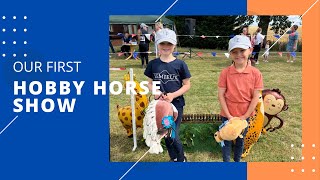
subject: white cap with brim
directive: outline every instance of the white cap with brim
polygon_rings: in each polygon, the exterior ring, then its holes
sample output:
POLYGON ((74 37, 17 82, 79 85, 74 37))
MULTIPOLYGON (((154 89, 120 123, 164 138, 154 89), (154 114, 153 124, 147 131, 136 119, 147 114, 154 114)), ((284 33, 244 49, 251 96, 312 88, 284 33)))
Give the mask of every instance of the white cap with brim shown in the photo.
POLYGON ((159 44, 163 42, 168 42, 174 45, 178 44, 177 43, 176 33, 175 32, 171 30, 166 28, 166 29, 159 30, 156 34, 155 39, 156 44, 159 44))
POLYGON ((148 27, 145 23, 141 23, 140 26, 140 28, 147 27, 148 27))
POLYGON ((229 52, 236 48, 247 49, 251 48, 252 47, 251 44, 250 40, 247 36, 241 35, 237 35, 235 36, 229 40, 229 45, 228 50, 229 52))

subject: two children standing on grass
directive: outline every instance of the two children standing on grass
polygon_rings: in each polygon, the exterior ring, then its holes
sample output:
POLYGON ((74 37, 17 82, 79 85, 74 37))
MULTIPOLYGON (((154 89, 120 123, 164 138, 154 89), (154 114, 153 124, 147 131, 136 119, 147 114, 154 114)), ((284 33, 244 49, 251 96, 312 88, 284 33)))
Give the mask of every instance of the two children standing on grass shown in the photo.
MULTIPOLYGON (((259 94, 263 87, 262 75, 259 70, 252 66, 248 62, 248 57, 252 52, 249 37, 238 35, 230 39, 228 51, 233 62, 232 65, 222 70, 218 83, 218 95, 221 108, 220 114, 224 122, 234 117, 239 117, 243 120, 248 121, 250 116, 253 115, 256 106, 258 102, 259 94)), ((191 75, 187 65, 184 61, 177 59, 172 55, 177 42, 175 32, 168 29, 163 29, 156 33, 156 41, 161 57, 150 61, 144 73, 148 78, 149 83, 148 85, 149 89, 152 89, 152 81, 161 81, 160 90, 163 94, 159 96, 155 96, 155 99, 162 99, 172 103, 178 110, 178 117, 176 121, 176 136, 173 140, 169 137, 165 139, 167 149, 170 157, 170 161, 175 162, 186 162, 186 158, 184 152, 182 144, 179 138, 179 129, 183 113, 183 108, 185 104, 183 94, 187 92, 190 88, 190 81, 191 75)), ((239 162, 243 151, 244 141, 241 137, 236 139, 234 154, 234 161, 239 162)), ((230 161, 231 148, 232 141, 225 141, 225 145, 222 149, 224 163, 230 161)), ((243 136, 245 137, 247 129, 245 129, 243 136)))

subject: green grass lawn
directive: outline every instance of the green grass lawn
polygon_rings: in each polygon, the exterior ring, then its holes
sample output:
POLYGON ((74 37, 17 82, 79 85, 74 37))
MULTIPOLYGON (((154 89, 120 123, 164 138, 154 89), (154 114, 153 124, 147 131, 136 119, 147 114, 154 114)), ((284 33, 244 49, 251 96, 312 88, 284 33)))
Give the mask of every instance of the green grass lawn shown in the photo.
MULTIPOLYGON (((285 97, 289 106, 288 110, 280 113, 279 115, 285 122, 284 126, 279 130, 261 136, 258 142, 253 147, 250 154, 242 161, 253 162, 257 161, 268 162, 283 162, 300 161, 301 157, 302 121, 302 70, 301 57, 297 57, 296 63, 287 63, 285 57, 280 57, 276 54, 270 54, 269 63, 264 63, 260 56, 260 64, 256 66, 262 73, 264 82, 265 89, 270 88, 279 88, 285 97), (291 144, 295 145, 291 149, 291 144), (294 160, 290 160, 293 155, 294 160)), ((195 52, 203 51, 204 55, 202 60, 197 57, 191 59, 184 58, 192 75, 190 91, 185 94, 186 104, 184 114, 199 113, 211 113, 218 114, 220 109, 217 93, 217 81, 221 70, 229 65, 231 60, 226 58, 221 52, 226 51, 214 51, 218 53, 217 57, 213 57, 209 54, 213 50, 195 50, 195 52)), ((143 133, 142 128, 137 130, 138 147, 135 152, 132 152, 133 142, 132 138, 127 138, 126 131, 117 117, 117 112, 116 105, 124 106, 130 104, 130 97, 124 94, 119 95, 110 95, 110 113, 109 117, 110 127, 110 161, 116 162, 121 161, 137 161, 148 149, 144 143, 142 135, 143 133)), ((185 152, 189 162, 222 162, 221 146, 215 142, 212 134, 217 130, 217 126, 210 124, 181 124, 180 135, 184 141, 187 139, 188 133, 194 135, 193 142, 193 146, 189 143, 184 145, 185 152)), ((123 82, 123 75, 129 71, 129 68, 133 68, 137 78, 140 81, 146 80, 139 60, 131 60, 125 61, 123 57, 112 56, 110 59, 110 67, 125 67, 128 71, 110 71, 110 81, 119 81, 123 82)), ((142 161, 161 161, 165 162, 169 160, 166 150, 163 154, 155 155, 148 154, 142 161)), ((180 49, 177 51, 187 51, 187 49, 180 49)), ((182 59, 182 54, 177 57, 182 59)), ((152 55, 150 59, 155 58, 152 55)))

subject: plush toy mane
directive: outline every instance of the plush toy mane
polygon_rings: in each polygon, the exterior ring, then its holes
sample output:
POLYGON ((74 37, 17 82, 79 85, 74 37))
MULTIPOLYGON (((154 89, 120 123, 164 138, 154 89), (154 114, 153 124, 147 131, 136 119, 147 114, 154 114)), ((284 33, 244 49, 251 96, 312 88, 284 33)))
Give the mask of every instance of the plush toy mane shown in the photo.
POLYGON ((157 134, 158 131, 156 119, 156 107, 157 101, 152 101, 149 105, 147 109, 146 108, 146 113, 144 119, 143 125, 144 129, 143 136, 145 140, 147 146, 150 147, 150 151, 151 151, 154 153, 159 152, 157 153, 162 153, 163 151, 163 149, 160 143, 161 139, 159 134, 157 134))
MULTIPOLYGON (((177 111, 175 107, 170 103, 162 100, 153 100, 149 105, 146 110, 146 112, 143 123, 144 133, 143 131, 143 136, 145 140, 146 144, 150 148, 149 152, 157 154, 163 152, 163 149, 160 143, 161 142, 161 138, 169 132, 167 131, 175 131, 175 124, 174 120, 176 119, 177 115, 177 111), (169 130, 166 126, 170 127, 169 130)), ((174 132, 171 133, 174 134, 174 132)))

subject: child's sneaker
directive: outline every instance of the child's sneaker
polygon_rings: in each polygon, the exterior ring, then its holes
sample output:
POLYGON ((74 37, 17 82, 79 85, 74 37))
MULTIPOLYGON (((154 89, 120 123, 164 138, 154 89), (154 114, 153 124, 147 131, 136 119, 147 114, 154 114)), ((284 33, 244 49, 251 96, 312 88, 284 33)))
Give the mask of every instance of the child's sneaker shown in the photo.
POLYGON ((187 159, 185 155, 184 157, 184 161, 182 162, 187 162, 187 159))
POLYGON ((170 159, 169 162, 177 162, 177 158, 173 159, 170 159))

